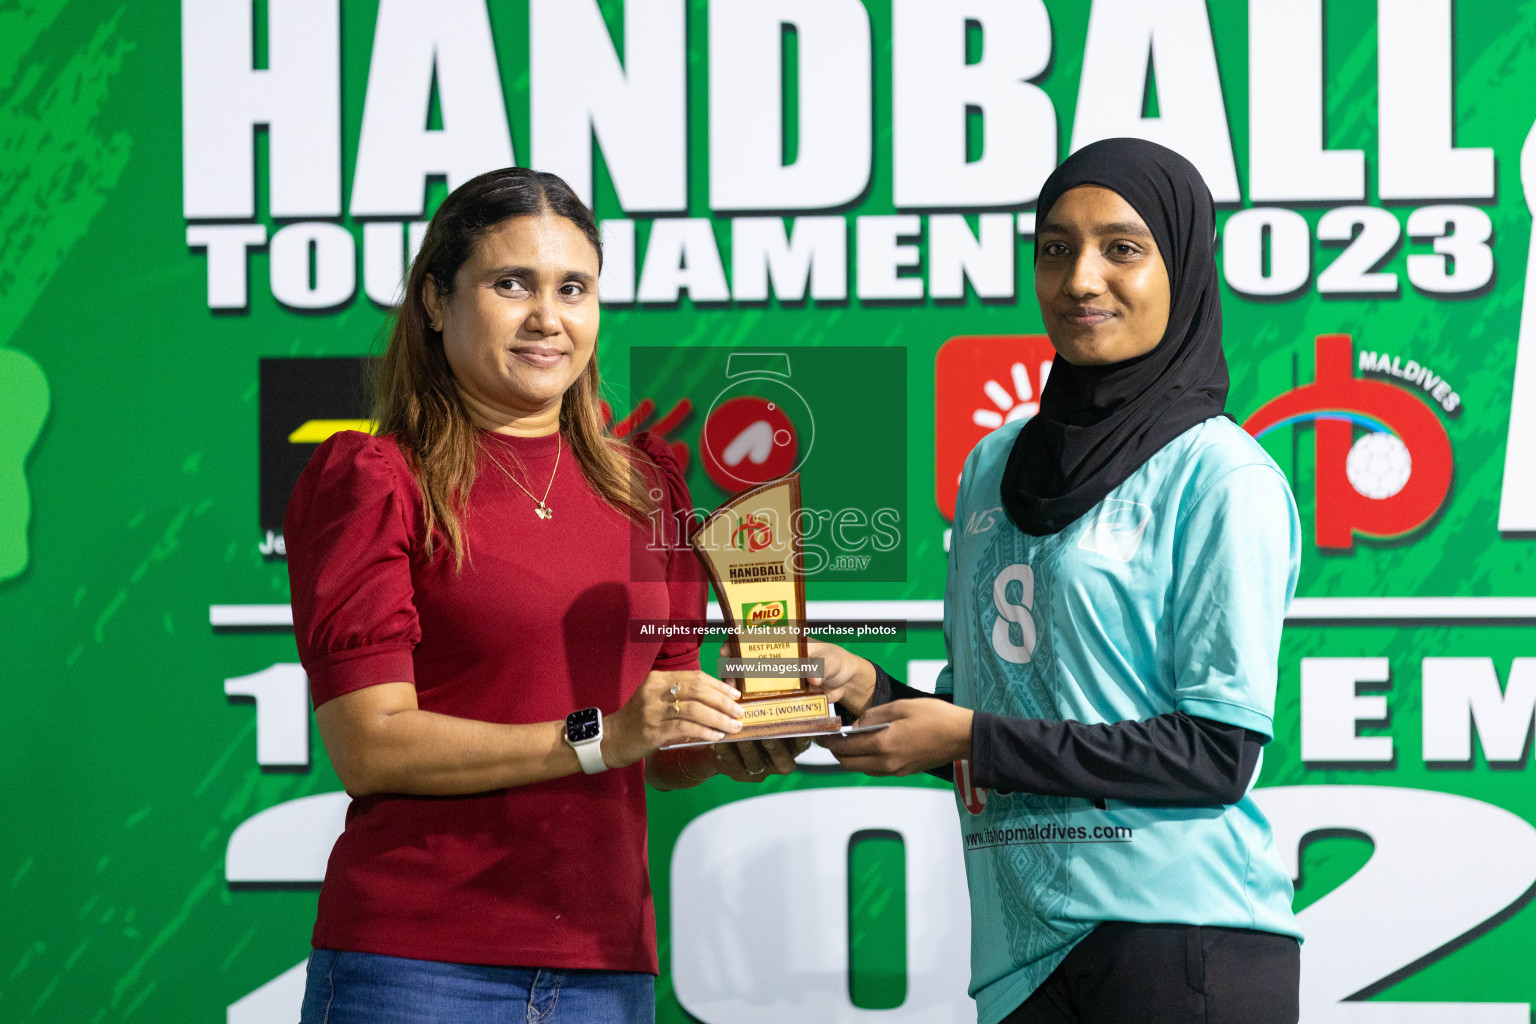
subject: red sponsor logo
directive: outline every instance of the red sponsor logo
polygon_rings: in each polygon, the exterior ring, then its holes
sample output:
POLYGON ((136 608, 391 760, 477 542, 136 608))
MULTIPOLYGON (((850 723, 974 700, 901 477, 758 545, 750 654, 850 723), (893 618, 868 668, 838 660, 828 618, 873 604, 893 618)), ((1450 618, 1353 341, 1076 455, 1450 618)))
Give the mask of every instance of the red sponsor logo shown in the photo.
POLYGON ((990 336, 958 336, 942 344, 935 359, 935 501, 946 519, 953 519, 959 479, 966 457, 983 437, 1006 423, 1034 416, 1056 352, 1045 335, 998 335, 990 336))
POLYGON ((1431 521, 1445 501, 1453 474, 1452 447, 1443 425, 1429 404, 1400 387, 1355 376, 1352 341, 1350 335, 1324 335, 1316 337, 1315 380, 1276 397, 1256 410, 1242 425, 1257 438, 1282 427, 1312 426, 1315 448, 1315 543, 1323 549, 1349 549, 1357 535, 1381 539, 1405 536, 1431 521))
POLYGON ((738 524, 732 534, 731 543, 736 549, 754 552, 770 548, 773 543, 773 534, 771 525, 765 517, 754 515, 749 515, 738 520, 738 524))
POLYGON ((985 808, 989 794, 988 789, 973 784, 971 765, 968 759, 954 761, 954 778, 956 789, 961 801, 971 814, 979 816, 985 808))
POLYGON ((782 477, 795 469, 799 447, 799 431, 781 404, 758 395, 738 395, 720 403, 708 416, 701 432, 700 460, 708 478, 724 491, 732 493, 782 477))

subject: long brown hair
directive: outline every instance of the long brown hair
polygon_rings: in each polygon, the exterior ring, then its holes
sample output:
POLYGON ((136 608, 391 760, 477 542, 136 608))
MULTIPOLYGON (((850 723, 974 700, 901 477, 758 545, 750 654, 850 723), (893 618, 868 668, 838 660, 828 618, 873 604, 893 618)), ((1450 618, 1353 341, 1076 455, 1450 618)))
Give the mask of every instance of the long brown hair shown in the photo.
MULTIPOLYGON (((481 174, 455 189, 443 202, 430 222, 406 281, 403 299, 393 315, 387 346, 375 376, 375 417, 380 433, 393 434, 417 480, 423 503, 426 555, 431 558, 439 533, 460 569, 468 551, 463 516, 477 470, 481 439, 465 408, 443 349, 442 335, 433 329, 423 294, 429 274, 442 295, 450 294, 459 268, 469 259, 483 234, 513 217, 547 214, 567 218, 585 234, 602 262, 601 238, 592 213, 558 175, 521 168, 506 168, 481 174)), ((583 371, 563 395, 558 426, 589 484, 604 501, 633 519, 642 520, 657 509, 632 458, 645 459, 636 449, 631 457, 607 427, 600 404, 598 360, 595 352, 583 371)))

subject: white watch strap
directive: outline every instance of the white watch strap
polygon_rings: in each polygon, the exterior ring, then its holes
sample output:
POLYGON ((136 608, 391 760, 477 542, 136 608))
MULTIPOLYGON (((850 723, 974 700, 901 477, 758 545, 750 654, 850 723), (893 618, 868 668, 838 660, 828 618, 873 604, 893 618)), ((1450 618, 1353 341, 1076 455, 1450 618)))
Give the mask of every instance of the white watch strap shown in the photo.
POLYGON ((602 756, 601 745, 601 735, 591 740, 570 744, 575 751, 584 772, 588 774, 595 774, 605 771, 608 767, 602 756))

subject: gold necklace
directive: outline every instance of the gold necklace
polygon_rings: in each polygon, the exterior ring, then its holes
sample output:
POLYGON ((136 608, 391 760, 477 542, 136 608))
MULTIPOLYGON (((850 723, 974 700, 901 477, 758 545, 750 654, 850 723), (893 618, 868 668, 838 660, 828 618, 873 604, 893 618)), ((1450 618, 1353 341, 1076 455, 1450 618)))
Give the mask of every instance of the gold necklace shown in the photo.
POLYGON ((488 459, 510 480, 536 502, 537 506, 535 510, 537 516, 541 519, 547 520, 552 518, 553 513, 547 504, 547 498, 558 470, 558 466, 563 447, 563 435, 557 431, 557 454, 554 467, 543 498, 536 497, 531 491, 497 460, 488 447, 482 446, 488 459))

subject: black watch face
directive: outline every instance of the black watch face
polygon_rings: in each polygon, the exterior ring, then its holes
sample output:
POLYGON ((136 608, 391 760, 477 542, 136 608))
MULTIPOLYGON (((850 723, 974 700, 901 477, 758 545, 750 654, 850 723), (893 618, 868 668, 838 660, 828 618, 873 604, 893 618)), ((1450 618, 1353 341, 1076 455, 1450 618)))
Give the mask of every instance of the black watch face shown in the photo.
POLYGON ((566 735, 569 742, 575 743, 593 739, 600 735, 600 713, 598 708, 586 708, 572 713, 566 717, 566 735))

